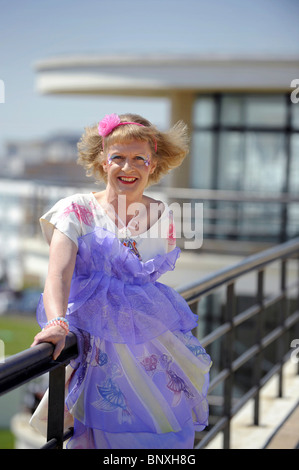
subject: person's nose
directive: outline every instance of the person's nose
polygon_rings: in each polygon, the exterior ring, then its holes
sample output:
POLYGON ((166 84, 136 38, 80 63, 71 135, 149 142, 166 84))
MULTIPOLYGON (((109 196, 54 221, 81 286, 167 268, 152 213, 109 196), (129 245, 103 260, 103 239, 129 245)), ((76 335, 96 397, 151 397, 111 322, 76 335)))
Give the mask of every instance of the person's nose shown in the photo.
POLYGON ((122 169, 123 171, 128 172, 133 170, 134 168, 133 161, 132 163, 131 159, 127 158, 124 163, 124 165, 122 169))

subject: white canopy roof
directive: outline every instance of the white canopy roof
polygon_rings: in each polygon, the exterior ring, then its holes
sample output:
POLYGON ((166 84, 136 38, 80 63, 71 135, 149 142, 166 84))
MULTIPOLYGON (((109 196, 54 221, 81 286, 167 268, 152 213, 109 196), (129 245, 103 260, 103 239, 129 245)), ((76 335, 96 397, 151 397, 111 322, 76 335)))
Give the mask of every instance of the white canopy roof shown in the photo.
POLYGON ((262 91, 266 92, 281 91, 291 91, 291 81, 295 78, 299 78, 299 57, 281 58, 232 57, 228 56, 210 57, 158 55, 112 56, 83 55, 85 56, 68 56, 53 58, 41 61, 36 64, 38 91, 44 94, 65 94, 69 93, 80 94, 97 94, 157 96, 166 96, 173 91, 211 92, 216 91, 262 91))

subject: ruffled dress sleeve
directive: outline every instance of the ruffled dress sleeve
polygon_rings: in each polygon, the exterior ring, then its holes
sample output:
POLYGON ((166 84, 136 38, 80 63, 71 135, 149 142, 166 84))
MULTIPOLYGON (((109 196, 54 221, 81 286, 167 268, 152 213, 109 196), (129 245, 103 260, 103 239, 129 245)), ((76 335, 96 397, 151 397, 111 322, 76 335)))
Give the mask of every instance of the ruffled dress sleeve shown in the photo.
POLYGON ((75 195, 64 198, 60 200, 40 218, 40 222, 42 233, 46 241, 50 245, 53 234, 55 228, 64 234, 73 241, 78 248, 78 239, 83 233, 83 226, 84 222, 90 225, 92 213, 87 209, 78 196, 75 195))

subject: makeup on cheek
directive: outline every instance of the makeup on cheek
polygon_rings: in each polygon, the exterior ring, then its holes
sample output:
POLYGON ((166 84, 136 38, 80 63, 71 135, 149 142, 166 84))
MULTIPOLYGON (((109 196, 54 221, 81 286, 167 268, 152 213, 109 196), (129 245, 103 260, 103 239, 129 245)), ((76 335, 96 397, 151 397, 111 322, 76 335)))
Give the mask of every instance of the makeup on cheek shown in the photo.
POLYGON ((150 155, 145 156, 147 157, 140 156, 136 157, 136 158, 137 165, 135 166, 144 166, 144 165, 148 167, 150 164, 150 155))
POLYGON ((109 153, 107 160, 107 164, 110 165, 112 164, 112 157, 109 153))

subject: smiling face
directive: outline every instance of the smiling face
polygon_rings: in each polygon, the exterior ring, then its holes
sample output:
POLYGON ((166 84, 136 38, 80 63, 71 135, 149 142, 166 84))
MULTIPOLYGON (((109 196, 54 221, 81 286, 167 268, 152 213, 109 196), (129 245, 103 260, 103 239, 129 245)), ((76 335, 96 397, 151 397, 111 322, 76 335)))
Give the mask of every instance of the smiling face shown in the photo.
POLYGON ((107 154, 106 159, 102 166, 107 176, 107 191, 112 191, 117 195, 126 195, 131 200, 140 201, 147 184, 149 176, 154 172, 156 165, 152 158, 151 152, 151 148, 148 142, 135 140, 127 143, 117 143, 113 144, 106 150, 107 154))

